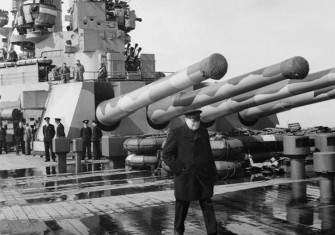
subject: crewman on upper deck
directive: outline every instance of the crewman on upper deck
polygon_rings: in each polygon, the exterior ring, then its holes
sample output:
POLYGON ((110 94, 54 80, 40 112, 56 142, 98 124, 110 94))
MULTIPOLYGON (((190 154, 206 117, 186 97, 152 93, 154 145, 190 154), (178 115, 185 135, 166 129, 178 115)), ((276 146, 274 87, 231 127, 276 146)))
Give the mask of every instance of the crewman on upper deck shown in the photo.
POLYGON ((0 61, 5 61, 7 58, 7 52, 5 48, 2 48, 0 52, 0 61))
POLYGON ((98 71, 98 81, 107 81, 107 73, 106 66, 102 63, 101 62, 101 66, 98 71))
POLYGON ((8 57, 7 61, 10 62, 17 62, 18 58, 18 56, 16 52, 13 47, 12 47, 10 51, 8 53, 8 57))
POLYGON ((77 60, 75 65, 74 68, 74 80, 77 81, 82 81, 84 80, 83 75, 84 71, 85 73, 85 69, 84 67, 80 62, 80 60, 77 60))
POLYGON ((66 65, 66 63, 63 63, 62 67, 60 68, 59 72, 61 79, 62 83, 68 83, 69 81, 70 70, 69 69, 66 65))

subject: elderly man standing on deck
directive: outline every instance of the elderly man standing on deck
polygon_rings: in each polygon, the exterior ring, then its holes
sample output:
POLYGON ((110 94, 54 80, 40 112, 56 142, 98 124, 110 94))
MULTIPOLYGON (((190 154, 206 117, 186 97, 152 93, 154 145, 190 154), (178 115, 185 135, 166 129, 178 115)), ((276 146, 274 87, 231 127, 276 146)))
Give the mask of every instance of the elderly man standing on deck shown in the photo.
POLYGON ((208 131, 204 127, 200 126, 200 116, 201 110, 193 110, 185 113, 185 125, 170 131, 163 149, 162 156, 163 160, 170 169, 174 175, 174 189, 176 201, 175 204, 175 219, 174 223, 175 235, 183 234, 185 229, 184 224, 190 203, 190 201, 198 200, 202 211, 206 226, 207 234, 217 234, 216 222, 216 218, 213 205, 211 198, 213 195, 214 183, 216 182, 218 174, 213 157, 210 144, 208 131))

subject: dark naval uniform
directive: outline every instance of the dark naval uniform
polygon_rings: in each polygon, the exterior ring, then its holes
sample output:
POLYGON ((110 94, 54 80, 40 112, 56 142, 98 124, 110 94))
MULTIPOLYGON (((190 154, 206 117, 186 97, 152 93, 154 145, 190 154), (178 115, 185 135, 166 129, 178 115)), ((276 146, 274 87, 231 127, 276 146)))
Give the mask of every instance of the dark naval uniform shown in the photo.
POLYGON ((55 134, 55 130, 54 125, 53 125, 49 123, 48 125, 44 125, 43 127, 44 143, 45 149, 45 153, 46 161, 50 161, 50 151, 52 156, 52 158, 54 162, 56 158, 52 148, 52 139, 54 138, 55 134))
POLYGON ((56 128, 56 136, 57 138, 61 138, 65 137, 65 133, 63 124, 61 123, 59 123, 56 128))
POLYGON ((88 126, 86 127, 82 127, 80 132, 80 136, 83 142, 83 154, 82 159, 84 160, 86 156, 86 149, 87 151, 87 155, 88 159, 91 159, 91 145, 92 129, 88 126))
POLYGON ((7 133, 5 128, 1 126, 0 129, 0 154, 2 154, 2 147, 7 154, 7 148, 6 137, 7 133))
POLYGON ((101 158, 101 153, 100 144, 102 136, 102 132, 99 126, 98 125, 94 125, 96 126, 93 126, 92 138, 93 146, 93 157, 96 161, 97 160, 101 158))
POLYGON ((216 220, 213 205, 211 199, 213 195, 214 184, 217 178, 217 171, 213 157, 210 144, 208 130, 200 126, 198 130, 194 132, 185 124, 185 125, 171 131, 168 136, 162 153, 162 157, 164 161, 169 167, 174 175, 174 189, 176 201, 175 222, 175 228, 176 234, 184 234, 184 222, 186 217, 190 202, 194 200, 198 200, 204 216, 207 232, 209 234, 216 234, 216 220))
POLYGON ((22 126, 23 127, 18 126, 15 130, 16 149, 16 154, 19 154, 19 150, 21 145, 22 153, 23 154, 25 154, 25 150, 24 135, 24 127, 22 126))

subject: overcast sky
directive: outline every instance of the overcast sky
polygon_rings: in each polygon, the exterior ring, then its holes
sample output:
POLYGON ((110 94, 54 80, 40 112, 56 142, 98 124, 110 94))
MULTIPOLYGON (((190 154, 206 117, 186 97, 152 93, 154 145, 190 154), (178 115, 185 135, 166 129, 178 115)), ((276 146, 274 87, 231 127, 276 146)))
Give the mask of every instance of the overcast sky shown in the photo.
MULTIPOLYGON (((335 67, 335 42, 333 36, 335 36, 335 0, 209 0, 205 1, 195 0, 132 0, 128 2, 132 9, 136 10, 136 15, 144 20, 137 23, 137 29, 131 33, 132 43, 138 43, 142 48, 142 53, 154 53, 156 57, 156 70, 166 72, 179 70, 208 56, 213 53, 219 53, 226 57, 228 64, 228 72, 223 79, 227 79, 277 63, 294 56, 301 56, 308 60, 310 67, 310 72, 315 72, 333 67, 335 67)), ((11 10, 11 0, 2 0, 2 9, 11 10)), ((68 0, 64 0, 63 7, 68 8, 68 0)))

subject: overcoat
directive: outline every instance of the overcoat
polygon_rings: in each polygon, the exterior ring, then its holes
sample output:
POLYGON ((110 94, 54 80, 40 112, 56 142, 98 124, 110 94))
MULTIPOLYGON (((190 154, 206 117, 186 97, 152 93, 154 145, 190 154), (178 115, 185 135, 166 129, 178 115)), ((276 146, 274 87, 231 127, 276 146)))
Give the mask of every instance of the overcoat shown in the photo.
POLYGON ((64 127, 62 123, 59 123, 56 128, 56 136, 57 138, 64 137, 65 137, 64 127))
POLYGON ((54 125, 50 124, 48 125, 44 125, 43 128, 44 142, 51 142, 55 135, 55 130, 54 125))
POLYGON ((92 141, 95 142, 100 142, 100 141, 102 137, 102 132, 99 126, 97 125, 95 126, 93 126, 92 141))
POLYGON ((80 132, 80 136, 84 143, 85 142, 91 142, 92 133, 92 129, 88 126, 86 128, 84 127, 81 128, 80 132))
POLYGON ((75 65, 74 70, 74 80, 79 81, 83 81, 83 74, 85 71, 85 69, 83 65, 81 64, 77 65, 75 65))
POLYGON ((3 127, 1 127, 0 130, 0 141, 6 141, 6 137, 7 133, 5 128, 3 127))
POLYGON ((217 175, 217 171, 211 149, 208 132, 206 128, 200 126, 198 130, 194 133, 186 124, 182 126, 170 131, 163 149, 162 156, 163 160, 170 169, 174 175, 174 190, 176 199, 188 201, 198 200, 208 198, 213 196, 213 190, 217 175))
POLYGON ((30 142, 32 139, 32 129, 29 127, 25 127, 24 134, 24 141, 26 141, 30 142))
POLYGON ((24 139, 24 131, 25 131, 24 127, 20 127, 18 126, 15 130, 14 135, 15 133, 15 140, 18 141, 23 141, 24 139))

